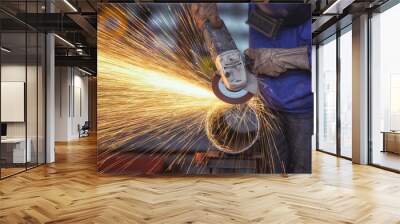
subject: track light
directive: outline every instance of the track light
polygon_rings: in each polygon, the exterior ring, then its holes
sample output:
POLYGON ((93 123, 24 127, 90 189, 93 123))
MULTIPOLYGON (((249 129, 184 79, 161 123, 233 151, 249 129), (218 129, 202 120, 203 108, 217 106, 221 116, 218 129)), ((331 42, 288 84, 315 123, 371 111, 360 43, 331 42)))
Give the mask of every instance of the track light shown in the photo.
POLYGON ((356 0, 337 0, 332 4, 322 13, 323 15, 336 14, 342 14, 344 9, 353 3, 356 0))
POLYGON ((64 3, 68 5, 74 12, 78 12, 78 11, 68 0, 64 0, 64 3))
POLYGON ((90 76, 94 75, 93 74, 83 69, 78 67, 78 70, 84 73, 85 74, 89 75, 90 76))
POLYGON ((11 52, 12 51, 4 47, 1 47, 1 51, 8 53, 9 53, 11 52))
POLYGON ((75 45, 65 39, 60 36, 56 34, 53 35, 63 42, 73 48, 75 48, 75 45))

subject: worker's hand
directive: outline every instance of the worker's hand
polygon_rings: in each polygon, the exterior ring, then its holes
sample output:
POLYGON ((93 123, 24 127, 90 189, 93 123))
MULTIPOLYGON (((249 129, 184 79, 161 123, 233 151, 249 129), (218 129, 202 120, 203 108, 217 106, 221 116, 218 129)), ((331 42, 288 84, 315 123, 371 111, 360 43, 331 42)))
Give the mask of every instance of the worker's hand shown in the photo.
POLYGON ((193 3, 191 6, 191 11, 194 17, 195 21, 197 25, 202 30, 206 21, 209 21, 212 27, 216 28, 220 28, 222 25, 222 21, 219 16, 217 7, 216 3, 193 3))
POLYGON ((252 73, 260 75, 264 74, 269 76, 276 77, 290 69, 310 70, 310 65, 308 57, 308 52, 307 47, 302 47, 298 48, 261 48, 255 49, 249 48, 244 52, 247 57, 253 61, 250 66, 250 69, 252 73))

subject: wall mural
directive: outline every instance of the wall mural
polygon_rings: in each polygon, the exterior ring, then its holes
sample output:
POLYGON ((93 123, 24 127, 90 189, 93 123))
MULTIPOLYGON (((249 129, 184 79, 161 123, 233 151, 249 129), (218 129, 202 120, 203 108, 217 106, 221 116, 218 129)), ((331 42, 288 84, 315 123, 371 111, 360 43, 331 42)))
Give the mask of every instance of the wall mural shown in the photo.
POLYGON ((101 4, 98 21, 98 171, 104 173, 139 175, 202 175, 248 173, 311 173, 311 147, 313 99, 311 91, 310 57, 311 37, 311 11, 309 6, 304 4, 168 4, 154 3, 140 4, 132 3, 116 4, 107 3, 101 4))

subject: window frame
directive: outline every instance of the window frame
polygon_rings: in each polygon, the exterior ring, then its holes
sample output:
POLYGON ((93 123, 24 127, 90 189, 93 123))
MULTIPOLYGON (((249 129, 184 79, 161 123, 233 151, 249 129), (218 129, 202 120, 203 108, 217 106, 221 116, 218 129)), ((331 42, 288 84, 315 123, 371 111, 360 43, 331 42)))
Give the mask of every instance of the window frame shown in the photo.
POLYGON ((385 170, 397 173, 400 173, 400 169, 396 169, 379 164, 373 162, 373 155, 374 151, 373 144, 373 123, 372 118, 373 120, 372 106, 373 108, 372 96, 373 92, 372 83, 373 70, 372 65, 372 53, 373 55, 372 47, 373 43, 372 32, 372 20, 374 16, 373 14, 380 14, 400 4, 400 0, 388 0, 388 1, 376 8, 372 10, 368 11, 368 30, 367 34, 368 42, 368 70, 367 68, 368 76, 368 127, 368 157, 368 165, 385 170))
POLYGON ((316 102, 315 106, 316 106, 316 150, 317 151, 332 155, 341 158, 348 160, 352 160, 352 158, 342 155, 341 150, 341 119, 340 114, 341 110, 340 106, 341 102, 340 92, 341 93, 340 87, 341 81, 340 48, 340 37, 348 32, 352 32, 352 22, 341 28, 336 30, 336 32, 324 39, 320 41, 316 44, 316 102), (327 43, 331 41, 336 41, 336 102, 336 149, 335 153, 330 152, 319 147, 320 146, 319 139, 320 134, 319 133, 319 105, 320 101, 319 97, 320 85, 319 62, 319 55, 318 51, 322 43, 327 43))

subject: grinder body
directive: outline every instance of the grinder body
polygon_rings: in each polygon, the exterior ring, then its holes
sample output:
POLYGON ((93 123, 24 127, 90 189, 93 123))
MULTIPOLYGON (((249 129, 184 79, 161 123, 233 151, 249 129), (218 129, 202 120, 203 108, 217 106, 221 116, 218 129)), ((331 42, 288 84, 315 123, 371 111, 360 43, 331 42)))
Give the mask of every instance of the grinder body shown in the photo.
POLYGON ((238 49, 232 37, 223 22, 220 28, 213 28, 210 23, 206 22, 204 25, 203 33, 206 43, 208 49, 212 59, 215 64, 218 73, 213 77, 212 86, 214 92, 216 96, 227 103, 236 104, 241 104, 246 102, 252 98, 257 91, 257 81, 254 75, 251 74, 246 68, 245 59, 238 49))

